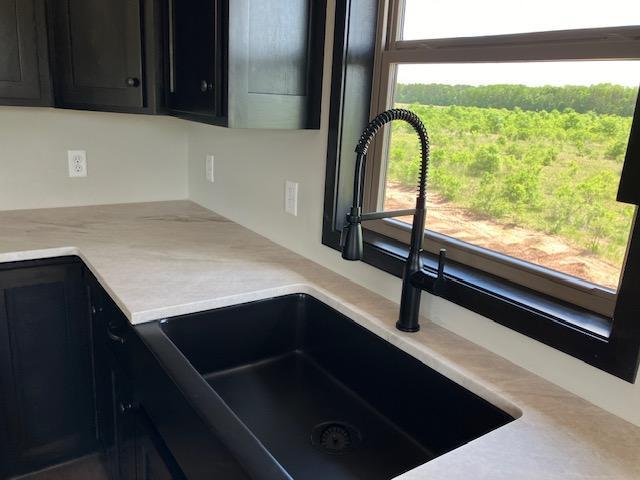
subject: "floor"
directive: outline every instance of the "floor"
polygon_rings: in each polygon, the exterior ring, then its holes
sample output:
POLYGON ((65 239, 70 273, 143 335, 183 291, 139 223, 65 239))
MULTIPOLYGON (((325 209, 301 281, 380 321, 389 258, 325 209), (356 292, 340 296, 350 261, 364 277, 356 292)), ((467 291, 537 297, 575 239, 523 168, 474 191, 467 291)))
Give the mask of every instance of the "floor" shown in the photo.
POLYGON ((24 476, 16 477, 12 480, 109 480, 109 476, 106 469, 101 460, 99 454, 83 457, 79 459, 32 473, 24 476))

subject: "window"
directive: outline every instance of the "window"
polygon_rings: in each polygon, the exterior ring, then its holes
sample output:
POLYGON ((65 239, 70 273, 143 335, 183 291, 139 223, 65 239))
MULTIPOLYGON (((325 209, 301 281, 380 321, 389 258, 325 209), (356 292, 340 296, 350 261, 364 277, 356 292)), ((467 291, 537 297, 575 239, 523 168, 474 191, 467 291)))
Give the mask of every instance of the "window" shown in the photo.
MULTIPOLYGON (((387 24, 380 25, 374 75, 372 110, 378 112, 394 106, 412 109, 423 119, 431 138, 431 165, 429 182, 425 248, 433 252, 445 246, 451 259, 606 316, 612 316, 636 208, 615 201, 628 143, 640 79, 640 25, 640 6, 633 1, 591 2, 536 2, 412 0, 390 2, 387 24)), ((419 159, 417 142, 409 127, 397 122, 374 147, 365 198, 367 210, 413 208, 419 159)), ((410 219, 398 219, 366 225, 375 231, 406 242, 410 219)))
MULTIPOLYGON (((445 2, 440 0, 346 0, 336 4, 322 243, 339 251, 340 233, 352 201, 355 164, 354 146, 369 120, 381 111, 399 103, 419 111, 432 135, 432 171, 429 188, 435 207, 430 209, 425 237, 424 271, 413 278, 415 284, 511 329, 630 382, 636 381, 640 357, 640 223, 635 205, 640 205, 640 100, 633 105, 640 79, 640 6, 629 0, 602 2, 510 2, 498 0, 445 2), (440 246, 446 246, 452 260, 446 264, 443 283, 434 283, 440 246), (600 268, 578 268, 568 260, 599 262, 600 268), (548 256, 531 255, 531 246, 546 249, 548 256), (501 237, 511 234, 513 245, 501 237), (487 201, 475 200, 479 191, 487 201)), ((386 136, 379 134, 369 153, 365 202, 370 210, 401 206, 413 180, 412 163, 403 154, 415 147, 400 122, 394 122, 386 136)), ((400 219, 366 223, 363 262, 401 278, 407 253, 408 225, 400 219)))
POLYGON ((517 2, 506 0, 456 0, 405 0, 403 13, 400 19, 402 26, 399 37, 403 40, 412 40, 469 37, 555 31, 638 25, 640 21, 640 6, 632 0, 610 0, 606 2, 591 0, 542 0, 517 2))

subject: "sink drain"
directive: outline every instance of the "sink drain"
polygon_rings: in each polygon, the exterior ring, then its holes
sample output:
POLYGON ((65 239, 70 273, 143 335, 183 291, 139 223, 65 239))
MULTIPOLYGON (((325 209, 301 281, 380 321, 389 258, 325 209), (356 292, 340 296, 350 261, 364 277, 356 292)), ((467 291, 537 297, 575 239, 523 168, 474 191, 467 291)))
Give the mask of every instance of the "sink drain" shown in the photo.
POLYGON ((360 432, 353 426, 344 422, 335 421, 321 423, 315 426, 312 431, 311 436, 312 444, 327 454, 340 455, 350 452, 361 442, 362 438, 360 432))

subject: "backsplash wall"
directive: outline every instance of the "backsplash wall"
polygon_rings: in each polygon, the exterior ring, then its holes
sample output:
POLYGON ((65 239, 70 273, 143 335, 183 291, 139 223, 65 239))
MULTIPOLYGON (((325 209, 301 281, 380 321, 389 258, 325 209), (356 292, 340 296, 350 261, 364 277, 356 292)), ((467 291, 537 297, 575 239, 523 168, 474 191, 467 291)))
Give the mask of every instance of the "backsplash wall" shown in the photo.
POLYGON ((0 107, 0 210, 180 199, 187 198, 187 158, 186 127, 184 122, 168 117, 73 111, 47 108, 0 107), (87 150, 88 174, 86 178, 68 178, 67 150, 87 150))

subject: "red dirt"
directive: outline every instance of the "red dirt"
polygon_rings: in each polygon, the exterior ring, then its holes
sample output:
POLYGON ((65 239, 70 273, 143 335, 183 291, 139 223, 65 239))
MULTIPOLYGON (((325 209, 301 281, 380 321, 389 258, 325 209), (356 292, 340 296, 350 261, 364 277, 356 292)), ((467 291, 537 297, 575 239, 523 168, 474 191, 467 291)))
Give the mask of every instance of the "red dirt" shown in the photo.
MULTIPOLYGON (((580 278, 615 290, 618 285, 620 271, 619 267, 598 257, 592 253, 576 247, 562 237, 502 223, 477 215, 449 203, 436 193, 429 193, 427 201, 427 228, 437 232, 454 238, 580 278)), ((385 210, 395 209, 412 208, 415 203, 415 190, 390 182, 386 188, 385 210)), ((411 217, 404 217, 399 219, 411 223, 411 217)))

